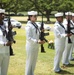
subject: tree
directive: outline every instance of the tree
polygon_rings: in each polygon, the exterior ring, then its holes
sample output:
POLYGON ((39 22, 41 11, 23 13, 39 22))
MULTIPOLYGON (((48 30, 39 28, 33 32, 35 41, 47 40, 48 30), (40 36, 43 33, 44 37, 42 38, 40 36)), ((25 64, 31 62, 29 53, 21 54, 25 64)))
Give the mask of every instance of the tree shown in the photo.
POLYGON ((57 10, 58 11, 66 12, 69 11, 73 11, 74 7, 74 5, 73 0, 60 0, 60 3, 57 3, 55 7, 57 10))
POLYGON ((47 18, 47 22, 50 22, 50 18, 49 20, 50 16, 50 15, 53 10, 53 8, 54 0, 45 0, 47 1, 43 0, 28 0, 32 2, 37 11, 38 11, 42 14, 47 18))
POLYGON ((19 11, 17 10, 18 8, 18 1, 20 0, 1 0, 0 5, 1 3, 0 8, 6 9, 7 12, 12 11, 17 12, 15 11, 19 11))
POLYGON ((46 17, 48 22, 51 20, 49 19, 50 17, 51 12, 54 11, 60 11, 64 12, 69 11, 74 11, 73 8, 74 10, 74 3, 73 5, 74 1, 72 0, 28 0, 33 3, 33 4, 36 9, 37 10, 46 17))
POLYGON ((19 8, 21 9, 18 10, 23 11, 27 11, 32 10, 33 6, 33 2, 32 4, 29 0, 21 0, 23 1, 20 0, 18 4, 19 4, 19 8))
MULTIPOLYGON (((8 12, 9 10, 15 12, 17 15, 17 12, 22 11, 36 10, 37 11, 42 14, 47 18, 47 22, 50 22, 50 16, 52 11, 60 11, 64 12, 68 11, 74 11, 73 8, 74 10, 74 7, 73 0, 1 0, 1 2, 0 3, 3 3, 5 2, 5 6, 4 4, 2 7, 5 8, 8 12)), ((0 8, 1 6, 1 4, 0 4, 0 8)))

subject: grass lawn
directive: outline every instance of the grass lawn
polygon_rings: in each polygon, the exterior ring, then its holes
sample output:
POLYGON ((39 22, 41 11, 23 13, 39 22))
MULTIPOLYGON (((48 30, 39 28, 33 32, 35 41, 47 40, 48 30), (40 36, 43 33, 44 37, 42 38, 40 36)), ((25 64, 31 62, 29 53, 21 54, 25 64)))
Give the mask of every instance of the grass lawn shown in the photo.
MULTIPOLYGON (((26 39, 25 34, 25 29, 24 28, 25 24, 22 25, 24 26, 20 29, 15 28, 14 30, 17 32, 17 35, 15 36, 16 44, 13 44, 13 48, 14 52, 15 55, 10 57, 9 69, 8 70, 8 75, 24 75, 25 71, 26 56, 25 43, 26 39)), ((48 45, 46 42, 44 45, 46 53, 41 53, 39 48, 39 51, 38 58, 35 70, 35 75, 74 75, 74 65, 74 61, 71 61, 71 64, 73 64, 72 66, 64 68, 65 69, 61 68, 64 70, 62 73, 58 74, 53 72, 53 63, 55 52, 56 51, 52 49, 48 49, 48 45)), ((50 31, 50 36, 46 36, 47 39, 49 40, 53 39, 51 40, 54 40, 54 36, 52 31, 50 31)), ((13 17, 17 19, 19 19, 17 17, 13 17)), ((22 19, 19 17, 19 18, 21 21, 22 19)), ((62 63, 59 65, 62 66, 62 63)), ((53 26, 54 25, 50 26, 53 27, 53 26)))

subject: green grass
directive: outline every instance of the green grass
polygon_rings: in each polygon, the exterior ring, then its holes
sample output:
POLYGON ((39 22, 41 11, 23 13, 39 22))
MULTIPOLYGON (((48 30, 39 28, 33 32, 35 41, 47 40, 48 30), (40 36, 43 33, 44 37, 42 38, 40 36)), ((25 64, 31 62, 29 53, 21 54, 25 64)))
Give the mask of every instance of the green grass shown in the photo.
MULTIPOLYGON (((9 69, 8 70, 8 75, 24 75, 25 71, 26 56, 25 44, 26 40, 25 33, 25 29, 23 28, 19 29, 15 28, 14 30, 16 30, 17 34, 15 37, 16 43, 17 44, 13 44, 13 48, 14 52, 15 55, 10 57, 9 69)), ((48 45, 46 42, 44 45, 46 53, 41 53, 39 48, 39 51, 38 58, 35 70, 35 75, 74 75, 74 61, 71 61, 71 64, 73 64, 73 66, 68 67, 62 70, 64 70, 62 73, 58 74, 53 72, 53 64, 55 52, 56 51, 52 49, 48 49, 48 45)), ((49 40, 54 40, 54 37, 53 32, 50 32, 50 35, 45 37, 48 39, 49 40)), ((62 64, 61 62, 60 67, 62 64)), ((24 27, 24 24, 23 25, 24 27)))
MULTIPOLYGON (((19 16, 15 17, 17 16, 13 16, 11 17, 21 22, 22 23, 26 23, 28 18, 27 16, 19 16)), ((42 17, 40 16, 38 16, 37 19, 38 22, 41 22, 42 21, 42 17)), ((54 18, 50 18, 51 23, 52 22, 55 22, 56 19, 54 18)), ((45 24, 47 20, 47 19, 44 17, 43 20, 45 24)))

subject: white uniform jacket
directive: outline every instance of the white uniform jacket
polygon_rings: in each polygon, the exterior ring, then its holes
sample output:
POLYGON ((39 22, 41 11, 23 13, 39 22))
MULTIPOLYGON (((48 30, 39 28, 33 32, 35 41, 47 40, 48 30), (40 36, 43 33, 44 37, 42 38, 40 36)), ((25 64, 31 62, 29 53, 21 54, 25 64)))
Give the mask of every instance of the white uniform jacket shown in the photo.
POLYGON ((65 45, 66 34, 65 33, 65 29, 61 26, 60 25, 57 21, 54 25, 54 31, 55 39, 55 43, 56 47, 60 47, 63 48, 61 47, 65 45))
POLYGON ((28 21, 26 27, 25 26, 26 32, 26 46, 31 49, 32 47, 32 49, 38 46, 38 45, 37 41, 39 40, 39 31, 38 29, 36 34, 36 28, 32 25, 31 21, 28 21))
MULTIPOLYGON (((6 39, 6 35, 4 36, 3 37, 3 33, 0 27, 0 53, 9 53, 9 49, 8 51, 9 46, 5 46, 4 48, 4 44, 5 44, 9 41, 6 39), (7 51, 6 49, 7 47, 7 51)), ((4 24, 5 24, 5 23, 4 22, 4 24)))
MULTIPOLYGON (((67 30, 67 24, 68 24, 67 19, 64 19, 63 24, 66 30, 67 30)), ((73 23, 72 21, 70 22, 70 27, 74 27, 74 26, 72 25, 73 23), (71 23, 72 23, 72 24, 71 23)), ((73 39, 73 35, 72 36, 70 36, 70 38, 72 42, 72 39, 73 39)), ((74 29, 71 30, 72 33, 74 33, 74 29)), ((68 38, 66 39, 66 41, 69 41, 67 40, 68 38)))
MULTIPOLYGON (((71 27, 73 27, 73 29, 71 30, 72 33, 74 33, 74 22, 71 20, 71 27)), ((73 34, 74 35, 74 34, 73 34)))

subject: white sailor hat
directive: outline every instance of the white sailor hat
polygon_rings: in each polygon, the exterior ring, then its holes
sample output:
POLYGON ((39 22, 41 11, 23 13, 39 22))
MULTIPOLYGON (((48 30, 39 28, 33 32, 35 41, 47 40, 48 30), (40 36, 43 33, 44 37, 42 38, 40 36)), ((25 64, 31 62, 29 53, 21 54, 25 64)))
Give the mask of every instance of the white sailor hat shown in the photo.
POLYGON ((66 12, 65 15, 67 16, 68 15, 72 15, 72 13, 70 12, 66 12))
POLYGON ((63 16, 63 13, 61 12, 58 13, 57 14, 56 12, 55 17, 59 17, 63 16))
POLYGON ((74 16, 74 13, 72 13, 72 16, 74 16))
POLYGON ((28 15, 37 15, 37 11, 30 11, 29 10, 28 15))
POLYGON ((4 9, 0 9, 0 13, 5 13, 5 10, 4 9))

